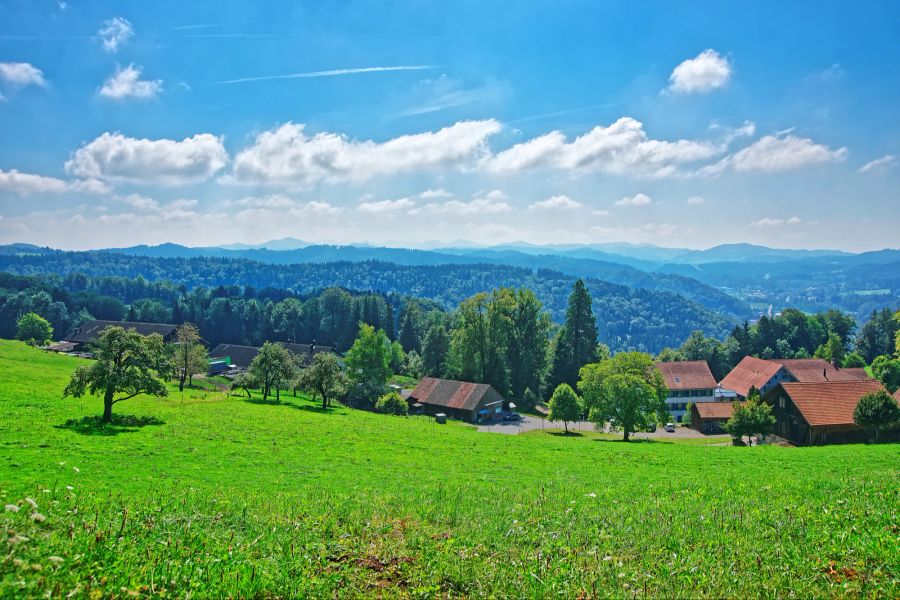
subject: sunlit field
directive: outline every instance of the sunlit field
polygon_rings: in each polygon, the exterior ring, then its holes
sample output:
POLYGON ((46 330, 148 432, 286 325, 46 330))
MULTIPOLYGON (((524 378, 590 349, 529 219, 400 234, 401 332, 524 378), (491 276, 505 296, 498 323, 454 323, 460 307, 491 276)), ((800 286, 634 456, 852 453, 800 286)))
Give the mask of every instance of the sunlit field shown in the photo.
POLYGON ((622 443, 600 435, 562 436, 548 432, 514 436, 480 433, 465 424, 439 426, 424 418, 390 417, 338 407, 325 412, 307 398, 283 394, 279 405, 224 394, 212 381, 180 394, 173 386, 167 399, 138 398, 116 405, 117 423, 99 427, 100 399, 62 399, 62 389, 79 359, 48 354, 16 342, 0 342, 0 495, 3 553, 0 562, 0 597, 321 597, 396 596, 723 597, 897 597, 900 592, 900 449, 895 445, 804 448, 714 446, 657 442, 622 443))

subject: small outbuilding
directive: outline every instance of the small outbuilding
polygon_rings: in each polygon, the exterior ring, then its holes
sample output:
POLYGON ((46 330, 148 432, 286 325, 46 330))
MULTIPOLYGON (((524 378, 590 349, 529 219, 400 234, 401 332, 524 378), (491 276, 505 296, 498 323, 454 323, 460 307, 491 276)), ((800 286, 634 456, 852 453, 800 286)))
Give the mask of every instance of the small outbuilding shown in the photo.
POLYGON ((475 423, 491 419, 502 413, 505 400, 491 385, 436 378, 424 377, 410 394, 409 402, 421 404, 425 414, 436 415, 442 413, 450 417, 475 423))
POLYGON ((691 405, 691 428, 707 435, 725 433, 724 425, 731 417, 733 413, 735 403, 731 402, 703 402, 691 405))

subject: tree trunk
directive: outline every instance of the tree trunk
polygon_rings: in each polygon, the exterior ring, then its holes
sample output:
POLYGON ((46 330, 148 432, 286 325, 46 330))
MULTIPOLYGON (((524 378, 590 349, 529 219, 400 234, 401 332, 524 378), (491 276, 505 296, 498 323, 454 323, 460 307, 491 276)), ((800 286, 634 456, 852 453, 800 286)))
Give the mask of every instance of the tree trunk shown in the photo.
POLYGON ((185 380, 183 373, 179 379, 179 391, 183 393, 185 380))
POLYGON ((623 429, 624 437, 624 441, 627 442, 629 441, 630 435, 630 431, 627 427, 623 429))
POLYGON ((276 402, 279 403, 280 403, 280 386, 276 388, 276 402))
POLYGON ((113 397, 114 393, 112 389, 106 389, 104 396, 104 410, 102 419, 104 423, 111 423, 112 419, 112 415, 113 397))
POLYGON ((322 405, 323 411, 327 409, 328 405, 328 398, 326 394, 322 392, 322 405))
POLYGON ((568 433, 567 422, 568 421, 564 421, 564 430, 566 434, 568 433))

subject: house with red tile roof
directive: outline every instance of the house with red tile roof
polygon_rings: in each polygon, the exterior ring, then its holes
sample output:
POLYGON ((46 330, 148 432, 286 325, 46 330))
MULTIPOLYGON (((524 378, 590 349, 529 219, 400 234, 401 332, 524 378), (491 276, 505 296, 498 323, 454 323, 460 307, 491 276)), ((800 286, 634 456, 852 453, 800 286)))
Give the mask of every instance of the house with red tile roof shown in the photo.
POLYGON ((853 414, 860 399, 868 393, 883 389, 882 383, 873 379, 842 381, 812 382, 781 382, 764 396, 764 400, 772 406, 776 419, 775 434, 799 445, 813 445, 867 442, 869 433, 854 423, 853 414))
POLYGON ((450 417, 475 423, 494 418, 503 411, 505 400, 491 385, 428 377, 424 377, 409 396, 409 402, 421 404, 425 413, 432 415, 442 413, 450 417))
POLYGON ((671 362, 655 362, 656 367, 662 374, 668 389, 666 405, 669 412, 677 422, 681 422, 686 412, 689 404, 714 402, 717 384, 710 370, 706 361, 675 361, 671 362))
POLYGON ((738 396, 746 398, 751 387, 756 387, 762 395, 782 382, 801 382, 805 383, 824 382, 857 381, 867 378, 854 369, 841 369, 822 359, 785 359, 769 360, 746 356, 720 383, 722 388, 736 392, 738 396))

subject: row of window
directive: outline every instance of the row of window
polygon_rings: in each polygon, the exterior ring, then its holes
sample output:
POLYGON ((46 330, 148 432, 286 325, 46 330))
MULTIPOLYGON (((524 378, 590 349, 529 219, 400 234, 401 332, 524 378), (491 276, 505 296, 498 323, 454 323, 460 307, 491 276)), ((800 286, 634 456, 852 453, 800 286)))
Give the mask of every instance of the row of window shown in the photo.
POLYGON ((714 395, 714 389, 693 389, 691 390, 670 390, 668 396, 670 398, 700 397, 708 397, 714 395))
POLYGON ((688 403, 667 403, 667 407, 671 410, 687 410, 688 403))

